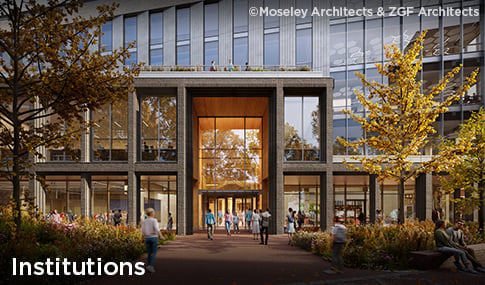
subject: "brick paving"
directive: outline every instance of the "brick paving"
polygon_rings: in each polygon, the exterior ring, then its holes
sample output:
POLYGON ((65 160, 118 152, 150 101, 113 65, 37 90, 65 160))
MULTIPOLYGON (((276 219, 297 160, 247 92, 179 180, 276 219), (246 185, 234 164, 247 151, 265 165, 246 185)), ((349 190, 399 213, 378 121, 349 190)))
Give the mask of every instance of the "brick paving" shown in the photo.
MULTIPOLYGON (((216 232, 215 239, 209 242, 205 234, 197 233, 191 236, 177 236, 177 239, 159 248, 154 266, 157 272, 134 277, 120 276, 104 277, 84 283, 95 285, 114 284, 118 285, 129 284, 226 284, 233 285, 252 284, 256 285, 283 284, 293 285, 302 284, 377 284, 381 285, 386 284, 394 285, 407 284, 464 284, 468 285, 485 284, 485 274, 473 274, 458 272, 453 269, 451 261, 447 261, 440 269, 427 271, 400 271, 396 272, 384 271, 361 270, 348 268, 342 274, 330 275, 323 272, 330 268, 330 263, 318 256, 299 248, 287 245, 288 241, 286 235, 270 236, 268 245, 260 245, 258 241, 252 240, 252 235, 246 234, 233 235, 229 237, 222 232, 216 232)), ((485 262, 485 255, 480 255, 479 260, 485 262)), ((144 255, 140 260, 146 260, 144 255)))

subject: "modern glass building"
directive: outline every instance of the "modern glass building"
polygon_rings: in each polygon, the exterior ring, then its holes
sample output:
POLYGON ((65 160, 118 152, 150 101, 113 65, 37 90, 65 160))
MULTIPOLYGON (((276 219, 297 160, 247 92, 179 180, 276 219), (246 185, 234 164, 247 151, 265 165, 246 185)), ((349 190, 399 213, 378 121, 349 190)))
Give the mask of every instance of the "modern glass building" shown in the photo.
MULTIPOLYGON (((348 109, 365 114, 366 110, 359 103, 353 91, 364 89, 354 72, 364 72, 368 78, 383 82, 374 64, 386 62, 382 45, 394 43, 405 51, 422 30, 428 30, 423 52, 423 68, 419 75, 425 92, 445 74, 460 63, 463 70, 435 100, 441 101, 457 89, 474 68, 484 68, 484 1, 422 0, 346 0, 335 1, 315 0, 230 0, 209 1, 176 0, 172 1, 121 1, 116 16, 102 27, 104 33, 99 42, 107 53, 136 40, 126 64, 146 62, 145 67, 135 82, 135 91, 122 100, 84 115, 97 123, 76 142, 80 164, 61 149, 42 149, 46 159, 36 161, 32 170, 50 183, 50 190, 45 190, 34 180, 23 182, 22 187, 34 193, 39 207, 45 211, 55 210, 89 216, 122 208, 131 224, 139 221, 144 207, 153 207, 162 227, 166 225, 168 213, 172 214, 178 234, 191 234, 194 230, 203 228, 203 218, 208 208, 217 214, 227 210, 241 213, 248 209, 270 207, 274 217, 271 227, 272 233, 283 233, 285 215, 288 207, 305 212, 305 225, 328 227, 336 216, 353 220, 362 212, 373 222, 377 209, 382 210, 386 221, 392 221, 397 207, 397 183, 393 181, 378 182, 373 175, 349 171, 342 162, 346 155, 370 154, 366 147, 355 151, 344 147, 335 140, 340 136, 354 141, 367 134, 341 110, 348 109), (302 17, 276 16, 249 16, 250 7, 319 9, 346 8, 386 8, 386 16, 366 16, 344 17, 323 15, 302 17), (480 9, 479 15, 459 16, 418 16, 419 7, 434 8, 480 9), (404 16, 390 15, 391 7, 411 7, 415 7, 414 14, 404 16)), ((437 174, 429 173, 407 182, 405 191, 406 217, 431 218, 432 209, 437 209, 445 220, 453 220, 454 210, 440 184, 437 174)), ((485 103, 484 73, 480 72, 478 80, 469 92, 435 123, 437 133, 421 157, 414 157, 418 163, 433 153, 440 137, 455 138, 458 126, 485 103)), ((0 181, 0 203, 7 203, 11 188, 9 182, 0 181)), ((89 8, 105 1, 93 1, 85 4, 89 8)))

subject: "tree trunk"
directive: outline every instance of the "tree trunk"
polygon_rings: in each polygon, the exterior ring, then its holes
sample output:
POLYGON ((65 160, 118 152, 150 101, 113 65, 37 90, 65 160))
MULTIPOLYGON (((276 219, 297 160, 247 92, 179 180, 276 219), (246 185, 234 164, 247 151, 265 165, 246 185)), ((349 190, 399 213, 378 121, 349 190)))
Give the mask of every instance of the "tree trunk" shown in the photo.
POLYGON ((14 136, 13 159, 13 172, 14 174, 12 178, 13 190, 13 196, 15 204, 16 216, 15 214, 14 219, 16 226, 16 232, 20 234, 21 220, 21 205, 22 207, 20 188, 21 174, 20 165, 21 161, 19 156, 20 152, 20 142, 19 127, 16 123, 14 126, 14 136))
MULTIPOLYGON (((485 221, 485 180, 481 179, 478 185, 478 187, 480 200, 480 204, 478 216, 479 222, 479 228, 482 229, 482 234, 485 235, 485 229, 484 231, 485 221)), ((481 177, 483 177, 483 173, 482 172, 481 177)))
POLYGON ((404 182, 405 182, 403 178, 401 178, 399 182, 398 189, 398 223, 400 224, 404 223, 405 220, 404 219, 405 216, 404 211, 404 182))

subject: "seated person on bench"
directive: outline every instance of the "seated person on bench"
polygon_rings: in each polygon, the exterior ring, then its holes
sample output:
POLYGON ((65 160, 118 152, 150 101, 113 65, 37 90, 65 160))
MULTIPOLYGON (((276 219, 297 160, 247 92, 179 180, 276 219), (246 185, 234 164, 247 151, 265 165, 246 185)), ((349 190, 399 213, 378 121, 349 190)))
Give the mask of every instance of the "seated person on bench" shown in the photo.
POLYGON ((485 272, 485 269, 476 258, 473 249, 466 246, 464 239, 463 231, 461 229, 465 224, 465 220, 459 220, 455 223, 454 227, 450 227, 446 230, 446 234, 450 237, 450 239, 455 246, 465 252, 468 259, 472 263, 475 270, 481 272, 485 272))

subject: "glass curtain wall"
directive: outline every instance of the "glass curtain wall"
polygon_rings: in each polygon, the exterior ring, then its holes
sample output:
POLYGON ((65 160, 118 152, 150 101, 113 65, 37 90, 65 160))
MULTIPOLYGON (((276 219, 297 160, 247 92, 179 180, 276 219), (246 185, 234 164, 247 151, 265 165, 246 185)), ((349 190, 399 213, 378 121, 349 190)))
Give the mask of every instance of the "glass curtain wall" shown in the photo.
POLYGON ((107 224, 112 224, 112 213, 121 210, 122 216, 121 224, 127 224, 128 202, 127 204, 128 184, 127 176, 119 175, 121 176, 91 176, 91 214, 92 218, 103 221, 107 224))
POLYGON ((92 119, 94 122, 94 126, 92 129, 92 161, 127 161, 127 128, 127 124, 128 118, 127 111, 127 96, 112 104, 107 104, 95 111, 91 112, 92 119))
MULTIPOLYGON (((305 18, 296 17, 296 64, 298 66, 307 66, 312 68, 312 16, 308 14, 305 18)), ((307 11, 312 11, 313 7, 312 0, 300 0, 296 2, 296 9, 307 9, 307 11)))
MULTIPOLYGON (((155 209, 155 217, 159 222, 161 229, 167 229, 168 217, 170 212, 173 220, 172 229, 176 229, 177 212, 176 185, 176 175, 144 175, 140 177, 141 202, 143 200, 143 205, 142 209, 150 208, 155 209)), ((145 218, 144 214, 142 210, 141 219, 145 218)))
POLYGON ((370 214, 369 211, 369 175, 334 175, 334 212, 335 216, 344 221, 351 221, 358 224, 358 217, 362 212, 367 221, 370 214))
POLYGON ((47 185, 46 194, 45 213, 47 214, 55 210, 60 214, 65 216, 69 212, 78 217, 81 213, 81 199, 80 176, 46 176, 45 179, 47 185))
POLYGON ((214 61, 216 65, 223 65, 226 63, 220 63, 218 58, 219 52, 218 35, 219 31, 218 29, 219 23, 218 18, 219 12, 218 7, 219 3, 204 4, 204 63, 206 71, 210 70, 211 62, 214 61))
MULTIPOLYGON (((280 44, 279 36, 280 38, 279 17, 275 16, 271 16, 267 15, 269 16, 264 16, 264 32, 263 55, 263 62, 266 69, 275 70, 278 68, 280 61, 280 55, 279 48, 280 44)), ((269 9, 279 9, 279 0, 264 0, 264 7, 269 7, 269 9)))
POLYGON ((141 161, 157 161, 161 162, 172 161, 176 161, 177 155, 177 147, 176 132, 177 128, 176 115, 176 96, 151 96, 149 97, 143 97, 141 101, 141 129, 142 133, 141 142, 141 161))
POLYGON ((302 227, 309 226, 319 226, 320 206, 320 175, 284 175, 284 208, 286 213, 290 207, 295 211, 300 212, 305 216, 302 227))
POLYGON ((60 119, 58 115, 53 115, 45 119, 47 123, 52 124, 58 124, 59 129, 61 129, 63 135, 69 134, 70 138, 70 147, 75 151, 73 153, 68 152, 63 146, 55 148, 52 147, 47 149, 46 157, 46 161, 51 162, 61 161, 64 162, 68 161, 75 162, 75 157, 79 158, 81 154, 81 139, 80 141, 81 134, 81 130, 74 132, 75 129, 79 129, 80 123, 76 121, 72 123, 70 127, 64 120, 60 119))
MULTIPOLYGON (((422 30, 429 30, 425 39, 423 52, 424 60, 422 72, 418 74, 418 80, 423 80, 422 90, 425 94, 430 92, 439 79, 457 65, 462 64, 464 69, 448 84, 447 90, 435 97, 435 101, 440 101, 452 95, 474 69, 483 65, 483 51, 480 21, 480 16, 436 17, 420 16, 416 13, 407 17, 386 17, 382 19, 354 17, 333 17, 330 21, 330 36, 332 40, 329 44, 330 76, 335 78, 334 101, 334 155, 348 155, 357 154, 352 150, 343 148, 336 140, 337 136, 352 140, 366 136, 354 122, 341 112, 344 108, 365 115, 365 112, 352 90, 362 90, 362 83, 355 77, 355 72, 362 72, 369 76, 378 76, 375 71, 374 63, 385 63, 382 45, 395 44, 405 52, 419 35, 422 30)), ((479 76, 477 82, 467 93, 462 100, 454 102, 449 112, 457 112, 460 116, 449 115, 441 116, 434 125, 437 133, 431 140, 427 154, 431 154, 439 140, 439 136, 456 135, 449 131, 457 128, 460 123, 467 117, 472 110, 478 110, 483 98, 483 89, 479 76)), ((466 9, 470 8, 475 9, 479 8, 476 1, 446 1, 442 4, 438 1, 422 1, 422 6, 426 8, 445 8, 450 7, 466 9)), ((349 1, 334 1, 335 7, 352 6, 349 1)), ((377 2, 372 1, 365 6, 371 8, 381 6, 377 2)), ((364 147, 356 152, 365 154, 372 150, 364 147)), ((391 1, 392 5, 400 5, 399 1, 391 1)), ((363 6, 361 1, 358 6, 363 6)), ((386 77, 383 83, 387 83, 386 77)))
POLYGON ((198 121, 199 131, 199 189, 204 190, 262 190, 262 118, 256 117, 242 117, 238 118, 230 117, 200 117, 198 121))

